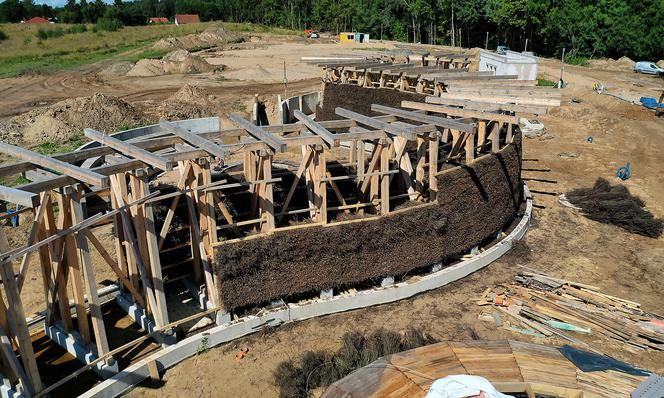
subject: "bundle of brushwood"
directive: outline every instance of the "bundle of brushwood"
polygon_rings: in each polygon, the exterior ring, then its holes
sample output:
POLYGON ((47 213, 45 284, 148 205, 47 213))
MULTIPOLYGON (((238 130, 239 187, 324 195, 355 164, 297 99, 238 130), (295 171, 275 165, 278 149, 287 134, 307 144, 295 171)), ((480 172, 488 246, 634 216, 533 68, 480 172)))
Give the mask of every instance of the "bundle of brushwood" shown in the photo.
POLYGON ((542 337, 558 336, 573 343, 585 346, 596 352, 600 352, 576 337, 585 334, 597 334, 619 341, 629 351, 634 352, 641 350, 664 350, 664 320, 662 316, 644 311, 638 303, 603 293, 597 287, 549 276, 533 270, 528 269, 519 273, 512 284, 495 288, 487 288, 477 303, 482 306, 491 306, 491 310, 482 312, 479 318, 493 321, 497 325, 516 332, 542 337))

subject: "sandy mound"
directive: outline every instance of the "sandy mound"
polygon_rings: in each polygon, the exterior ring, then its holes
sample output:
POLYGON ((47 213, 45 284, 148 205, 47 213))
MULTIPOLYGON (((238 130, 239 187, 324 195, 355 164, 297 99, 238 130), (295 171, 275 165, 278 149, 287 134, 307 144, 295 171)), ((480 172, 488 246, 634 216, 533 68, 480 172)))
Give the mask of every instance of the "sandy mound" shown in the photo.
POLYGON ((169 74, 192 74, 209 72, 222 69, 222 65, 211 65, 204 59, 190 53, 187 50, 179 49, 166 55, 161 59, 145 59, 141 60, 130 70, 126 74, 126 76, 138 76, 142 77, 151 76, 159 76, 169 74))
POLYGON ((664 60, 660 60, 658 63, 657 61, 657 65, 663 68, 664 68, 664 60))
POLYGON ((221 113, 221 108, 212 101, 207 91, 197 86, 187 84, 170 97, 164 101, 158 109, 159 116, 166 119, 171 120, 216 116, 221 113))
POLYGON ((120 99, 97 93, 92 96, 65 100, 44 108, 37 109, 12 118, 0 127, 0 139, 9 143, 27 146, 38 144, 48 141, 63 141, 82 134, 83 129, 87 127, 106 132, 114 132, 118 127, 136 125, 144 122, 144 116, 130 104, 120 99))
POLYGON ((616 60, 610 58, 606 59, 590 60, 588 66, 595 69, 608 70, 630 71, 634 69, 635 62, 628 57, 624 56, 616 60))
POLYGON ((213 26, 206 29, 199 34, 192 34, 181 37, 171 37, 160 40, 153 44, 152 48, 156 50, 183 49, 207 48, 230 43, 236 43, 244 41, 243 37, 234 32, 228 31, 221 26, 213 26))
POLYGON ((115 63, 101 70, 97 75, 104 77, 112 77, 125 76, 134 66, 133 62, 124 61, 120 61, 122 62, 115 63))

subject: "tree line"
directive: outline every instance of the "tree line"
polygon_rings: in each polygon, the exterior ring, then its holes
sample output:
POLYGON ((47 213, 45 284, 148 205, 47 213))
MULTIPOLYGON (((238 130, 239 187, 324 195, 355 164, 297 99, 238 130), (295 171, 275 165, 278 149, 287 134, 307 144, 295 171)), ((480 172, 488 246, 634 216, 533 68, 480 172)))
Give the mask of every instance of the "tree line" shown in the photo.
POLYGON ((102 1, 70 0, 62 7, 54 8, 47 5, 37 5, 31 0, 7 0, 0 4, 0 22, 15 22, 35 16, 55 18, 62 23, 95 23, 101 18, 116 20, 125 25, 145 25, 150 17, 163 16, 171 18, 176 14, 189 13, 198 14, 202 21, 219 20, 234 22, 250 22, 301 30, 310 28, 337 33, 341 31, 357 31, 371 34, 373 38, 446 45, 494 48, 498 45, 506 45, 515 50, 526 50, 549 56, 559 56, 563 47, 580 57, 618 57, 626 55, 632 58, 657 60, 664 57, 664 0, 425 0, 155 0, 117 1, 113 4, 106 4, 102 1))

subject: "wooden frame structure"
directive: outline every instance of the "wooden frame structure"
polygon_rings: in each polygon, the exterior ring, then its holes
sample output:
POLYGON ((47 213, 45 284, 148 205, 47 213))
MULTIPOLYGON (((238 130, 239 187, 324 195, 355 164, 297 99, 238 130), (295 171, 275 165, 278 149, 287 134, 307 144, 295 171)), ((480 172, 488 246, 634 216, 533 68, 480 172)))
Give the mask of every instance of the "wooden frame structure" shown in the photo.
POLYGON ((474 92, 448 98, 450 102, 463 101, 465 106, 446 104, 446 97, 432 97, 421 103, 404 101, 399 109, 373 103, 371 110, 382 115, 371 117, 339 107, 334 111, 342 120, 319 121, 296 111, 297 124, 256 126, 235 113, 229 118, 238 127, 203 133, 192 132, 164 120, 159 122, 159 133, 126 142, 87 128, 84 134, 101 145, 49 158, 2 142, 0 152, 19 158, 13 163, 0 165, 0 178, 23 172, 34 180, 19 187, 0 186, 0 199, 33 208, 33 224, 25 246, 10 249, 0 228, 0 275, 7 303, 0 298, 0 371, 28 395, 39 395, 43 389, 20 296, 30 259, 36 256, 41 267, 46 308, 45 325, 53 325, 94 354, 88 364, 112 360, 101 307, 90 251, 95 250, 117 278, 122 290, 151 318, 158 331, 167 331, 171 324, 166 299, 167 283, 189 277, 205 290, 210 306, 206 312, 226 312, 219 300, 220 285, 212 266, 215 250, 224 250, 225 245, 286 229, 343 223, 343 214, 360 213, 381 216, 391 213, 403 201, 435 202, 438 193, 437 178, 444 163, 460 164, 474 162, 478 157, 498 151, 511 143, 518 120, 514 113, 553 106, 548 102, 497 103, 513 93, 474 92), (94 227, 106 223, 112 223, 114 256, 95 234, 94 227), (497 94, 490 107, 474 101, 474 95, 497 94), (80 167, 84 160, 102 157, 103 165, 90 168, 80 167), (176 182, 166 188, 157 184, 164 173, 176 182), (180 233, 188 237, 177 244, 167 243, 169 237, 180 233), (186 253, 186 260, 168 261, 178 251, 186 253), (246 204, 246 208, 234 209, 228 205, 234 201, 246 204), (184 225, 173 225, 177 217, 185 217, 184 225), (161 206, 164 213, 157 217, 154 206, 161 206), (47 173, 29 173, 46 169, 47 173))

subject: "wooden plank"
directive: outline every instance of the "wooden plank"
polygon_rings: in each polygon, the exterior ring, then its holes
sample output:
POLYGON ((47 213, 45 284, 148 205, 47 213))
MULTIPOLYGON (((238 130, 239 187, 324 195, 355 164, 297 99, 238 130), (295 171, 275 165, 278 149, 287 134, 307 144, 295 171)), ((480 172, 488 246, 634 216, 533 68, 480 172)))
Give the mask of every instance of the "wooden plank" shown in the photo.
POLYGON ((186 198, 188 211, 190 219, 192 236, 193 250, 198 250, 201 266, 202 264, 205 279, 205 283, 208 297, 213 306, 216 306, 219 301, 219 297, 214 280, 212 269, 208 259, 198 222, 194 202, 191 196, 187 194, 186 198))
POLYGON ((313 133, 319 136, 327 143, 329 147, 339 147, 341 140, 328 130, 312 119, 299 110, 295 109, 294 112, 294 117, 300 121, 313 133))
MULTIPOLYGON (((381 199, 380 210, 382 215, 387 215, 390 211, 390 201, 389 203, 390 195, 390 179, 391 175, 387 174, 383 174, 380 178, 380 195, 381 199)), ((386 173, 389 171, 390 159, 389 155, 391 151, 383 149, 380 160, 380 170, 382 173, 386 173)))
MULTIPOLYGON (((304 153, 303 158, 295 174, 294 179, 288 192, 281 209, 281 214, 287 211, 291 201, 300 179, 301 179, 307 169, 309 164, 312 159, 313 155, 313 150, 308 146, 305 150, 303 147, 304 153)), ((283 214, 279 219, 280 224, 284 216, 283 214)))
POLYGON ((436 201, 438 192, 438 179, 437 175, 438 168, 438 164, 439 146, 440 138, 439 134, 434 134, 429 137, 429 201, 436 201))
POLYGON ((493 81, 460 81, 446 82, 446 87, 453 88, 462 87, 485 88, 491 88, 520 87, 538 87, 538 80, 521 80, 509 79, 511 80, 493 81))
POLYGON ((254 125, 236 113, 230 113, 229 119, 239 126, 244 129, 252 136, 256 139, 263 142, 276 152, 285 152, 287 148, 287 144, 283 140, 264 130, 261 127, 254 125))
POLYGON ((93 171, 72 165, 37 153, 20 147, 0 142, 0 152, 4 153, 10 156, 18 158, 42 167, 50 169, 80 181, 90 184, 97 185, 103 187, 108 187, 108 177, 102 175, 93 171))
MULTIPOLYGON (((44 217, 46 208, 51 205, 50 197, 50 193, 48 192, 40 195, 41 204, 36 212, 30 234, 28 236, 28 245, 34 244, 37 240, 40 226, 44 217)), ((32 251, 24 254, 19 270, 19 274, 17 278, 17 281, 19 292, 22 290, 23 286, 30 262, 32 251)))
POLYGON ((380 121, 364 115, 339 107, 335 108, 335 113, 340 116, 348 118, 362 124, 384 131, 389 134, 401 136, 409 140, 414 140, 417 135, 413 128, 404 128, 393 126, 386 122, 380 121))
POLYGON ((465 81, 493 81, 514 80, 518 79, 518 75, 469 75, 465 76, 447 75, 437 79, 436 80, 441 82, 445 84, 449 81, 450 82, 465 81))
MULTIPOLYGON (((455 116, 467 118, 467 117, 482 120, 500 121, 515 124, 519 124, 519 117, 490 112, 489 111, 469 110, 449 107, 427 103, 408 101, 402 101, 401 106, 405 108, 421 110, 455 116)), ((471 132, 472 130, 472 125, 465 124, 471 127, 470 129, 459 129, 455 127, 449 127, 456 130, 466 132, 471 132)), ((462 125, 464 124, 456 122, 462 125)))
POLYGON ((3 361, 11 372, 11 373, 5 376, 13 377, 12 376, 20 380, 28 395, 33 395, 35 392, 32 383, 25 372, 14 352, 12 343, 6 334, 4 329, 0 328, 0 351, 5 361, 3 361))
POLYGON ((0 200, 31 208, 38 207, 40 199, 37 194, 6 186, 0 186, 0 200))
POLYGON ((498 152, 500 148, 500 132, 502 124, 502 123, 498 122, 495 122, 492 127, 491 140, 492 143, 491 150, 494 153, 498 152))
MULTIPOLYGON (((165 239, 170 229, 171 224, 181 195, 178 195, 173 197, 162 226, 159 236, 158 247, 160 251, 165 241, 165 239)), ((176 186, 177 191, 181 191, 186 185, 191 176, 191 162, 187 161, 183 171, 181 169, 181 175, 176 186)))
POLYGON ((514 104, 491 102, 483 100, 474 100, 454 99, 446 97, 445 98, 437 96, 428 96, 425 100, 426 103, 444 105, 461 106, 466 110, 476 110, 488 112, 491 111, 499 111, 516 112, 538 114, 546 114, 548 110, 547 106, 514 104))
MULTIPOLYGON (((275 226, 274 195, 273 197, 273 184, 265 182, 263 190, 264 190, 262 197, 263 201, 261 207, 267 216, 267 220, 262 229, 264 233, 274 230, 275 226)), ((263 179, 270 180, 272 176, 272 155, 264 156, 263 167, 263 179)))
POLYGON ((434 125, 439 127, 452 128, 462 131, 469 132, 475 128, 472 124, 464 123, 452 119, 448 119, 400 109, 393 108, 377 104, 371 104, 371 110, 374 111, 387 114, 391 114, 405 119, 412 120, 434 125))
MULTIPOLYGON (((42 385, 32 343, 27 325, 24 309, 16 281, 11 261, 7 260, 0 263, 0 274, 8 303, 8 307, 6 312, 11 334, 18 340, 18 348, 25 371, 29 377, 35 392, 42 391, 42 385)), ((3 229, 0 227, 0 251, 5 252, 9 250, 9 244, 3 229)))
POLYGON ((167 132, 179 137, 186 142, 194 146, 202 149, 209 153, 209 154, 223 159, 226 155, 224 149, 219 145, 214 142, 200 136, 200 135, 190 132, 163 119, 162 118, 159 122, 160 127, 167 132))
POLYGON ((560 106, 560 99, 520 95, 502 95, 496 94, 492 95, 472 94, 461 92, 456 92, 454 93, 441 93, 441 98, 446 99, 454 99, 476 101, 474 100, 483 101, 490 101, 500 103, 512 103, 522 105, 555 106, 560 106))
POLYGON ((157 168, 165 171, 169 171, 173 169, 173 162, 169 160, 138 147, 130 143, 105 134, 89 128, 85 128, 84 131, 85 136, 98 142, 103 145, 108 146, 119 152, 157 168))

